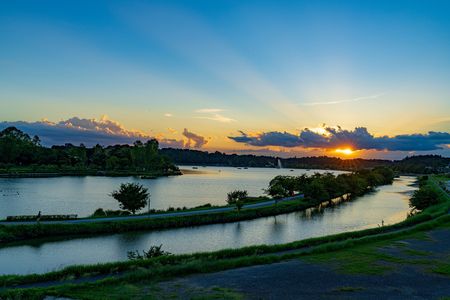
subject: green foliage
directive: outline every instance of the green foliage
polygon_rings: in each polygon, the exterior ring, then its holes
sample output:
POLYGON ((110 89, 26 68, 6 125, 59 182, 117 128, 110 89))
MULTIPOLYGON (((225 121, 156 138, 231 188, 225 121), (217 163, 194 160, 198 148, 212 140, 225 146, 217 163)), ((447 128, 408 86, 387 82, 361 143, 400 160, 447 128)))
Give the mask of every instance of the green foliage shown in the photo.
POLYGON ((238 201, 241 200, 243 200, 248 197, 248 192, 245 190, 235 190, 233 191, 228 193, 227 196, 227 202, 229 205, 234 204, 238 201))
POLYGON ((139 184, 135 183, 124 183, 126 184, 121 184, 119 190, 111 192, 111 196, 114 198, 120 203, 120 208, 130 211, 133 215, 137 211, 145 207, 149 198, 148 189, 139 184))
POLYGON ((317 203, 349 193, 353 196, 360 196, 370 189, 376 186, 392 183, 394 177, 394 173, 391 169, 384 167, 378 167, 371 170, 363 170, 348 174, 341 174, 336 176, 328 172, 323 174, 317 173, 311 176, 304 175, 298 176, 277 176, 269 182, 269 187, 265 192, 275 198, 280 198, 294 195, 296 193, 303 193, 305 198, 313 203, 317 203))
POLYGON ((160 153, 158 142, 154 138, 144 143, 136 141, 133 146, 125 145, 119 145, 104 147, 97 145, 91 148, 87 148, 82 144, 78 146, 70 144, 48 148, 40 145, 40 141, 37 135, 33 138, 14 127, 9 127, 0 132, 0 173, 28 172, 33 173, 64 173, 78 175, 114 174, 118 173, 133 174, 179 174, 178 168, 170 162, 168 158, 160 153))
POLYGON ((436 190, 431 187, 427 185, 423 185, 419 190, 415 191, 411 199, 410 200, 410 207, 414 208, 418 210, 423 210, 433 205, 438 204, 439 200, 439 195, 436 191, 436 190))
POLYGON ((162 250, 162 244, 158 246, 151 246, 148 251, 143 250, 141 255, 138 250, 134 251, 129 251, 127 252, 127 256, 129 260, 139 260, 148 259, 161 256, 170 255, 172 253, 162 250))

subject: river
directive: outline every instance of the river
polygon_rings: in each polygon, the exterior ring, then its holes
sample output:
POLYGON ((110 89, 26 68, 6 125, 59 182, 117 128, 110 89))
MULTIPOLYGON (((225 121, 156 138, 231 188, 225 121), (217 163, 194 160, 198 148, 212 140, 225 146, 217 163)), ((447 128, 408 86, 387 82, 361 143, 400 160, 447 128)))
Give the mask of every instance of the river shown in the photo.
POLYGON ((396 179, 393 184, 379 187, 375 192, 365 195, 350 202, 345 202, 338 206, 326 208, 319 213, 299 212, 235 223, 222 224, 143 232, 124 233, 94 237, 79 238, 60 241, 53 241, 24 245, 0 248, 0 274, 20 274, 41 273, 60 269, 66 266, 76 264, 90 264, 123 260, 127 260, 127 251, 148 249, 152 245, 158 245, 163 244, 163 249, 173 253, 188 253, 242 247, 252 245, 285 243, 303 239, 375 227, 379 225, 384 221, 385 225, 396 223, 405 219, 409 210, 408 201, 410 194, 417 188, 412 185, 416 178, 403 176, 396 179))

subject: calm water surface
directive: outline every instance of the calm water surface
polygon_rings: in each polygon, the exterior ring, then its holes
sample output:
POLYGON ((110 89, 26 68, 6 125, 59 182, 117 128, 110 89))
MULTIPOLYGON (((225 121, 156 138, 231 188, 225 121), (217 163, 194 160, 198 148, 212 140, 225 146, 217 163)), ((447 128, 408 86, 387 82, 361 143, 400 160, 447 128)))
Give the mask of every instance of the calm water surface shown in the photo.
MULTIPOLYGON (((268 168, 257 168, 241 169, 226 167, 199 167, 198 171, 188 167, 184 167, 190 172, 181 176, 165 177, 154 179, 140 179, 136 177, 96 177, 92 176, 80 177, 28 178, 0 179, 0 220, 9 215, 16 215, 37 214, 39 210, 44 214, 76 214, 80 217, 90 216, 97 208, 112 209, 119 209, 118 202, 108 195, 123 182, 138 182, 149 188, 151 195, 151 207, 157 209, 166 209, 170 206, 175 207, 192 207, 208 203, 219 205, 225 205, 226 194, 235 189, 246 189, 250 195, 258 196, 263 194, 263 189, 267 187, 270 180, 277 175, 290 175, 311 174, 325 170, 295 170, 268 168)), ((330 171, 335 174, 344 173, 339 171, 330 171)))
POLYGON ((415 177, 401 177, 394 181, 393 185, 381 186, 377 191, 336 207, 324 209, 321 213, 312 214, 300 212, 236 223, 222 224, 137 233, 129 233, 42 243, 37 245, 28 245, 0 248, 0 274, 18 274, 41 273, 59 269, 72 264, 87 264, 125 260, 127 251, 148 249, 152 245, 163 244, 163 249, 175 253, 187 253, 217 250, 227 248, 235 248, 252 245, 285 243, 303 239, 374 227, 378 226, 384 220, 385 224, 391 224, 405 219, 408 211, 408 200, 410 195, 416 188, 410 185, 415 181, 415 177))

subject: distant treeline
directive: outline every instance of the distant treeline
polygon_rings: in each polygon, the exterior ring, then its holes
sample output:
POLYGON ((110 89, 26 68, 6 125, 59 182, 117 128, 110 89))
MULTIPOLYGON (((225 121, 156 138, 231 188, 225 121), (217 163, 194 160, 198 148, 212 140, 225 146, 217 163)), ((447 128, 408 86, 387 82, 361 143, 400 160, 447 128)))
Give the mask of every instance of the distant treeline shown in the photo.
POLYGON ((99 145, 89 148, 82 145, 77 146, 70 144, 48 148, 41 146, 39 136, 32 137, 14 127, 9 127, 0 132, 0 172, 4 173, 23 172, 59 172, 79 174, 87 173, 91 174, 102 173, 114 175, 127 174, 146 174, 159 175, 170 174, 178 172, 178 168, 172 163, 168 157, 160 153, 158 141, 154 139, 143 142, 138 141, 131 145, 119 145, 104 147, 99 145))
MULTIPOLYGON (((344 159, 326 156, 293 158, 280 158, 281 164, 285 168, 320 169, 349 170, 371 169, 376 167, 387 166, 398 172, 405 173, 420 173, 425 174, 445 172, 449 172, 450 158, 446 158, 438 155, 423 155, 409 157, 396 161, 376 159, 363 159, 359 158, 353 159, 344 159)), ((160 151, 170 158, 175 164, 186 165, 207 165, 220 166, 243 167, 277 167, 279 158, 271 156, 242 155, 232 154, 227 154, 219 152, 210 152, 186 149, 179 149, 167 148, 160 151)))

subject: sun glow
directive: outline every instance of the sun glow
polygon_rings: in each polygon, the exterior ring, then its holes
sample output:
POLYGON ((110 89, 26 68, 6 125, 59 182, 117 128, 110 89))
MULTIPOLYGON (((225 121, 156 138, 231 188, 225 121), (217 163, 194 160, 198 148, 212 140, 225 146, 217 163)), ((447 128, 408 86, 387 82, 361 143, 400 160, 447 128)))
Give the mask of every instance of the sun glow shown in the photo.
POLYGON ((355 152, 352 149, 348 148, 341 149, 339 148, 335 150, 335 152, 340 154, 349 155, 353 154, 355 152))

